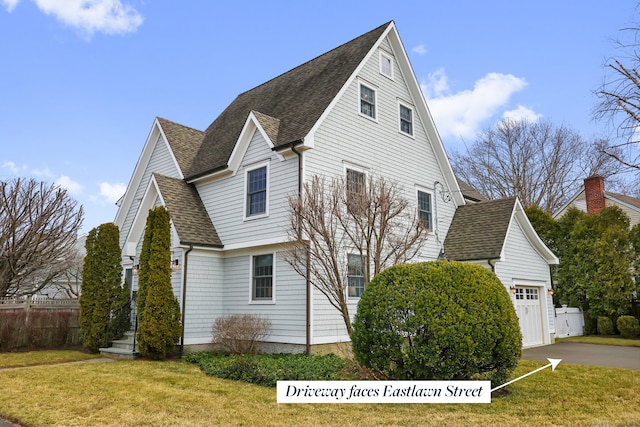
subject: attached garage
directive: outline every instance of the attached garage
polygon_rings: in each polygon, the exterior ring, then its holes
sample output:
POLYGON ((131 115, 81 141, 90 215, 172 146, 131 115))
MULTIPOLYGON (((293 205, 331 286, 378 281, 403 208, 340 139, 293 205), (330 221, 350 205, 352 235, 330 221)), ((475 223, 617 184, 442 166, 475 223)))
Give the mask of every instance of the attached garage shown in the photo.
POLYGON ((555 318, 552 300, 547 290, 551 288, 549 265, 558 263, 558 259, 542 242, 531 225, 519 201, 515 197, 500 200, 486 201, 462 206, 457 209, 444 243, 444 250, 447 258, 484 265, 495 273, 510 293, 520 324, 524 348, 554 343, 555 337, 555 318))

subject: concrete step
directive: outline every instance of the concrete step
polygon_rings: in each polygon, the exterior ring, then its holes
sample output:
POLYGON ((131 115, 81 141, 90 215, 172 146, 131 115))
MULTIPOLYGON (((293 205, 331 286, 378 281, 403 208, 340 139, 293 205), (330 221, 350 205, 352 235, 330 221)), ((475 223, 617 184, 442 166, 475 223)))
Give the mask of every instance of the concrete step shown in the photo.
POLYGON ((134 348, 134 344, 133 340, 114 340, 111 345, 113 349, 114 348, 129 350, 134 351, 132 350, 137 350, 137 341, 135 345, 136 348, 134 348))

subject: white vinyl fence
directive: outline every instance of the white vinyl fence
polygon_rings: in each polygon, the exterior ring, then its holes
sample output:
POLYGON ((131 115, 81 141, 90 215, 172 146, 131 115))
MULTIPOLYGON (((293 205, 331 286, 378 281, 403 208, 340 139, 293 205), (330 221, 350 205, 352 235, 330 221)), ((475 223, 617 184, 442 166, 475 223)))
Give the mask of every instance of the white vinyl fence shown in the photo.
POLYGON ((560 338, 572 336, 582 336, 584 329, 584 317, 582 312, 579 308, 573 307, 568 307, 563 305, 561 308, 555 308, 556 316, 556 337, 560 338))

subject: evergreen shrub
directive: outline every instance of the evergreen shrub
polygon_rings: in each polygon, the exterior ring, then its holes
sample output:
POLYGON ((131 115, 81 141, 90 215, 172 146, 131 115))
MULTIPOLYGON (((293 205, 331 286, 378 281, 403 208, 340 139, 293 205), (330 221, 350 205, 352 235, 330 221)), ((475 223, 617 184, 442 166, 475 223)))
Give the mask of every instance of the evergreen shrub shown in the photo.
POLYGON ((615 333, 613 324, 612 320, 608 317, 604 316, 598 316, 597 321, 597 333, 601 335, 612 335, 615 333))
POLYGON ((138 342, 140 352, 143 356, 158 360, 166 359, 175 349, 181 334, 180 306, 173 292, 171 280, 171 257, 170 246, 171 242, 169 213, 164 207, 160 206, 150 211, 146 226, 145 238, 143 242, 142 253, 148 253, 147 259, 140 264, 140 289, 137 300, 139 317, 138 342), (142 289, 144 298, 140 299, 142 289), (147 234, 152 237, 147 240, 147 234))
POLYGON ((490 379, 495 386, 504 383, 519 361, 522 337, 517 316, 509 295, 502 283, 492 272, 478 265, 448 261, 438 261, 393 266, 378 274, 368 285, 360 300, 355 320, 352 340, 354 355, 359 363, 389 379, 402 380, 435 380, 490 379))
POLYGON ((623 338, 631 338, 636 337, 640 335, 640 325, 638 319, 632 316, 626 315, 624 316, 620 316, 617 320, 617 328, 623 338))

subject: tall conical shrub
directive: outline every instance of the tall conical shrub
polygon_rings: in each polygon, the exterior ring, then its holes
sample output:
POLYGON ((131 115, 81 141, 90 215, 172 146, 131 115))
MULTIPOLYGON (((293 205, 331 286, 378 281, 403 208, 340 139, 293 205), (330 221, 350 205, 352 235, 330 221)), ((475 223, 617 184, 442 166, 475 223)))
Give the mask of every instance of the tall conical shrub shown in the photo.
POLYGON ((143 263, 141 254, 140 272, 145 280, 143 293, 142 306, 138 307, 141 313, 138 334, 139 351, 143 356, 161 360, 166 358, 175 348, 181 333, 180 308, 171 286, 170 220, 168 211, 163 207, 157 207, 150 211, 144 238, 142 252, 147 258, 143 263))
POLYGON ((119 244, 119 229, 114 223, 105 223, 89 231, 85 245, 86 253, 83 266, 82 285, 80 300, 81 311, 79 320, 83 345, 88 351, 97 352, 99 348, 105 344, 107 326, 109 325, 111 312, 116 306, 122 290, 121 283, 122 278, 121 255, 119 244))

